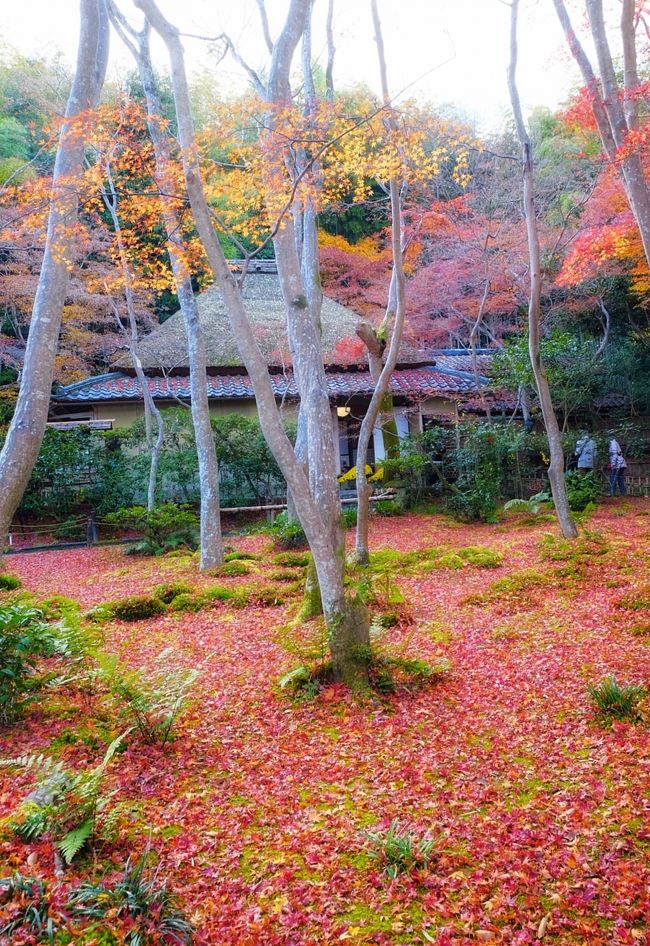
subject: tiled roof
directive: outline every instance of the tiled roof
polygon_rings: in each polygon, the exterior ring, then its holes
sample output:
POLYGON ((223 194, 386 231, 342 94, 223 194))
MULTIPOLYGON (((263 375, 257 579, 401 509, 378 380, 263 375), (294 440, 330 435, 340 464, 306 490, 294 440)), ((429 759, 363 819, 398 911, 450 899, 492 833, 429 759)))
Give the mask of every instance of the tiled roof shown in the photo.
MULTIPOLYGON (((425 368, 395 370, 391 379, 392 394, 413 397, 438 396, 447 397, 462 396, 476 391, 474 379, 425 368)), ((60 388, 53 396, 53 401, 60 403, 110 401, 132 401, 141 399, 140 385, 136 378, 121 372, 113 372, 60 388)), ((373 394, 374 387, 369 372, 340 372, 326 374, 331 398, 373 394)), ((243 375, 208 375, 208 396, 212 399, 246 399, 255 397, 249 376, 243 375)), ((148 377, 149 389, 155 399, 166 400, 177 398, 188 400, 190 395, 189 376, 159 377, 148 377)), ((274 392, 277 397, 298 397, 297 388, 291 372, 285 375, 275 374, 270 376, 274 392)))

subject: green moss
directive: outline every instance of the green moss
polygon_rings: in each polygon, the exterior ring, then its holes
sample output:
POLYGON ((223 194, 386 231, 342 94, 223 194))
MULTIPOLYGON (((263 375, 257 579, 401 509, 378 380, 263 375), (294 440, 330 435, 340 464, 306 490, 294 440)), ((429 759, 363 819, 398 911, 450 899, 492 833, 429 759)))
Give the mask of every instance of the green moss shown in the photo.
POLYGON ((255 561, 259 559, 258 554, 242 551, 233 551, 225 555, 225 562, 227 563, 235 561, 255 561))
POLYGON ((79 603, 70 598, 63 595, 54 595, 38 601, 38 607, 43 613, 46 620, 59 620, 68 615, 77 615, 80 609, 79 603))
POLYGON ((198 612, 203 606, 203 599, 192 594, 188 593, 182 593, 175 596, 170 603, 170 607, 172 611, 181 612, 198 612))
POLYGON ((255 587, 250 594, 250 603, 260 606, 276 606, 284 603, 286 599, 286 593, 273 585, 263 585, 255 587))
POLYGON ((548 586, 552 581, 552 577, 532 570, 523 570, 511 574, 495 581, 484 591, 468 595, 463 601, 464 604, 475 605, 481 605, 493 603, 502 600, 508 600, 518 603, 529 598, 530 592, 538 588, 548 586))
POLYGON ((190 594, 192 590, 191 586, 184 582, 171 582, 158 585, 155 587, 153 592, 154 596, 162 601, 166 604, 170 604, 177 596, 182 595, 190 594))
POLYGON ((292 583, 300 579, 301 574, 301 570, 295 569, 288 569, 276 569, 269 572, 268 576, 270 580, 281 582, 288 582, 292 583))
POLYGON ((643 588, 640 592, 626 595, 618 601, 617 606, 624 609, 636 611, 643 610, 650 610, 650 588, 643 588))
POLYGON ((288 551, 277 554, 273 556, 272 561, 274 564, 286 567, 299 567, 304 568, 308 566, 311 560, 311 555, 306 552, 292 552, 288 551))
POLYGON ((646 637, 650 639, 650 622, 644 622, 633 625, 630 629, 630 633, 637 637, 646 638, 646 637))
POLYGON ((457 550, 457 554, 465 561, 474 566, 482 568, 495 568, 500 566, 503 561, 503 554, 487 547, 479 546, 469 546, 457 550))
POLYGON ((303 622, 307 621, 322 614, 322 604, 320 590, 313 561, 310 559, 305 579, 303 602, 297 617, 298 621, 303 622))
POLYGON ((203 589, 202 594, 204 601, 229 601, 237 596, 237 590, 238 589, 221 585, 214 585, 203 589))
POLYGON ((165 605, 159 598, 146 596, 132 596, 119 601, 113 602, 110 607, 113 616, 121 620, 128 621, 133 621, 142 620, 165 613, 166 609, 165 605))
POLYGON ((219 573, 226 576, 239 576, 249 574, 251 569, 248 565, 241 561, 229 561, 218 569, 219 573))

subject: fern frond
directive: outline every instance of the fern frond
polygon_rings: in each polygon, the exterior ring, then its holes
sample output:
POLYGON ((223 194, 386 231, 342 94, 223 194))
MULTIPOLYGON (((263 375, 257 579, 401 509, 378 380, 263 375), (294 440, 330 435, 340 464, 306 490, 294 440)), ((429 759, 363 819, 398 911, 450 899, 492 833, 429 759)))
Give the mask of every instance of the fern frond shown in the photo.
POLYGON ((87 819, 83 823, 66 834, 57 845, 62 854, 66 864, 70 864, 76 855, 83 847, 93 833, 94 823, 94 819, 87 819))

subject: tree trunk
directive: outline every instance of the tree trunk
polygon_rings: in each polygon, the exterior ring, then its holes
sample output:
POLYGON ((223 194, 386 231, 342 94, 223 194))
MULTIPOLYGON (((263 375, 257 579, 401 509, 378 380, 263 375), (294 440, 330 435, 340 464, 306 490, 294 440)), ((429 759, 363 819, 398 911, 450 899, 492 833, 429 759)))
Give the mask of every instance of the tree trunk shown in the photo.
MULTIPOLYGON (((346 598, 343 579, 344 556, 332 533, 331 498, 338 491, 333 456, 325 457, 318 443, 308 443, 309 480, 297 459, 283 426, 266 365, 248 320, 240 290, 229 268, 213 226, 211 214, 205 196, 197 155, 183 51, 178 30, 163 17, 154 0, 133 0, 163 39, 170 55, 172 82, 186 187, 196 226, 211 268, 221 291, 243 361, 253 386, 262 432, 285 478, 311 549, 320 587, 335 676, 352 686, 367 678, 367 654, 359 653, 358 638, 367 647, 369 624, 364 607, 346 598), (312 469, 312 456, 319 465, 312 469)), ((301 281, 291 219, 287 217, 278 242, 280 253, 278 265, 288 312, 288 335, 295 340, 298 363, 294 366, 301 396, 307 395, 308 439, 313 434, 315 416, 319 416, 324 392, 311 385, 308 375, 311 368, 321 384, 324 375, 320 342, 312 343, 315 334, 310 319, 304 318, 308 304, 301 281), (309 367, 301 363, 309 358, 309 367)), ((285 27, 274 46, 269 87, 269 100, 278 103, 284 100, 294 51, 304 28, 311 0, 292 0, 285 27)), ((333 434, 328 403, 327 424, 330 446, 333 434)))
POLYGON ((22 497, 37 458, 46 426, 62 313, 68 285, 69 271, 76 245, 75 223, 78 209, 78 190, 84 174, 84 146, 89 113, 98 103, 105 75, 108 54, 109 26, 104 0, 80 0, 80 34, 76 70, 60 135, 53 175, 45 250, 33 307, 20 388, 15 411, 0 457, 0 543, 8 533, 14 513, 22 497))
POLYGON ((564 472, 564 456, 560 432, 552 401, 550 390, 540 351, 541 277, 540 246, 534 202, 534 178, 532 148, 523 117, 516 80, 517 50, 517 21, 519 0, 511 0, 510 60, 508 72, 508 83, 517 132, 522 150, 523 200, 528 242, 531 283, 529 305, 529 352, 545 427, 549 443, 550 463, 548 474, 555 508, 564 538, 573 538, 577 537, 577 530, 569 509, 564 472))
POLYGON ((162 416, 149 389, 146 377, 137 353, 138 331, 131 274, 118 212, 118 200, 110 166, 110 157, 106 158, 105 173, 107 186, 101 185, 101 192, 104 203, 111 217, 124 284, 124 291, 129 324, 128 332, 122 321, 118 307, 114 306, 115 318, 120 329, 126 337, 132 363, 142 391, 144 410, 146 442, 151 454, 147 496, 147 510, 150 514, 155 506, 157 480, 160 457, 164 442, 164 424, 162 416), (153 438, 153 423, 154 419, 156 423, 156 439, 153 438))
MULTIPOLYGON (((369 504, 370 488, 365 470, 369 443, 379 415, 389 391, 390 380, 398 359, 406 313, 405 280, 403 260, 400 189, 400 182, 396 176, 390 179, 391 237, 393 264, 388 307, 384 323, 388 327, 392 323, 389 349, 361 425, 357 449, 356 480, 358 506, 355 551, 357 561, 364 566, 369 563, 369 504)), ((393 132, 396 128, 396 122, 392 114, 382 33, 376 0, 370 0, 379 61, 383 100, 387 111, 386 127, 393 132)))
POLYGON ((153 146, 156 170, 156 181, 159 191, 173 275, 186 334, 190 377, 190 401, 199 472, 200 496, 200 570, 216 568, 225 561, 220 516, 219 473, 215 444, 210 419, 205 344, 198 308, 185 258, 185 251, 180 217, 176 210, 173 197, 175 186, 171 170, 171 149, 168 135, 161 123, 162 110, 158 85, 150 57, 148 22, 140 33, 134 33, 112 0, 108 0, 111 19, 135 58, 146 99, 148 127, 153 146))

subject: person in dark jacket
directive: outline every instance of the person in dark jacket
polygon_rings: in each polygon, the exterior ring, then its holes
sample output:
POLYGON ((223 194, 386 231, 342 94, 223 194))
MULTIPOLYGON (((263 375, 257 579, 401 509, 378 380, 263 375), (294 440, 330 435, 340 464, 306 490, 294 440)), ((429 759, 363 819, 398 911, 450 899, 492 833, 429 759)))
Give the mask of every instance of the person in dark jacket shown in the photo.
POLYGON ((612 438, 609 445, 609 478, 610 496, 615 496, 617 488, 621 496, 625 496, 625 474, 627 465, 620 446, 616 439, 612 438))

